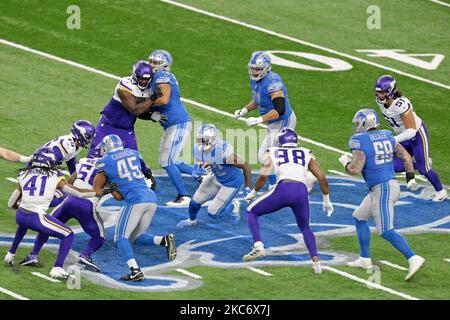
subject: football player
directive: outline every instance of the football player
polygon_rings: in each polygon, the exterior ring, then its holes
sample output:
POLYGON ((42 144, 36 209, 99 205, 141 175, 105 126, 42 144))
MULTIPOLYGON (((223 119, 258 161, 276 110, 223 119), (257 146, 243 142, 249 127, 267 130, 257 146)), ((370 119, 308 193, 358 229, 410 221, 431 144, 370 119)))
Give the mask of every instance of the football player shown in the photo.
MULTIPOLYGON (((152 69, 147 61, 139 61, 133 65, 132 75, 127 77, 122 78, 116 86, 112 97, 106 105, 101 113, 100 119, 96 127, 96 132, 91 144, 87 157, 92 157, 97 151, 96 149, 102 141, 104 137, 110 134, 118 135, 124 143, 125 147, 134 150, 138 149, 134 126, 138 115, 148 110, 160 94, 158 90, 151 94, 149 88, 153 73, 152 69)), ((151 181, 152 188, 156 189, 156 183, 153 177, 151 169, 144 163, 143 159, 139 159, 145 177, 151 181)))
POLYGON ((343 164, 346 171, 353 175, 361 173, 369 189, 369 193, 364 199, 360 205, 352 214, 355 219, 356 231, 360 246, 360 256, 356 261, 348 262, 347 266, 368 269, 373 268, 370 256, 370 231, 367 219, 373 217, 379 234, 406 257, 409 263, 409 271, 404 280, 410 281, 414 275, 422 266, 425 260, 414 253, 403 236, 394 229, 394 205, 400 197, 400 188, 394 174, 393 161, 394 155, 403 162, 407 175, 407 189, 416 189, 416 185, 412 160, 410 155, 388 130, 377 130, 379 123, 378 115, 374 110, 365 108, 358 111, 353 118, 354 130, 355 134, 349 139, 349 147, 352 152, 352 158, 344 154, 338 159, 343 164))
POLYGON ((85 189, 80 189, 66 183, 64 176, 56 167, 56 156, 52 149, 48 148, 40 148, 33 155, 31 161, 30 166, 21 170, 18 177, 18 183, 17 187, 12 194, 8 202, 8 207, 16 209, 16 221, 18 225, 14 240, 7 254, 4 259, 5 264, 13 265, 16 251, 28 229, 38 232, 47 236, 58 237, 61 241, 57 258, 53 268, 50 273, 50 277, 66 279, 69 275, 63 268, 64 261, 70 250, 74 235, 70 227, 69 227, 54 217, 46 213, 53 197, 56 189, 61 189, 65 192, 76 197, 89 198, 104 195, 103 190, 98 190, 97 194, 93 190, 85 189))
MULTIPOLYGON (((428 132, 425 124, 420 117, 417 116, 409 99, 401 94, 397 89, 396 82, 392 76, 384 75, 377 79, 375 86, 376 101, 385 119, 392 127, 396 133, 395 140, 402 145, 415 160, 414 167, 418 170, 420 174, 424 175, 437 191, 432 201, 438 202, 447 199, 448 195, 440 180, 438 175, 431 167, 431 159, 429 156, 428 132)), ((394 158, 394 168, 395 172, 405 172, 402 159, 394 158)))
POLYGON ((190 199, 187 191, 181 173, 192 175, 193 167, 186 164, 178 159, 181 151, 186 142, 189 138, 192 130, 192 123, 188 113, 181 100, 178 82, 174 74, 170 72, 170 68, 173 62, 172 56, 165 50, 158 49, 154 51, 149 55, 148 60, 153 70, 154 74, 151 84, 151 91, 153 92, 158 88, 161 92, 161 96, 156 100, 147 114, 140 116, 141 119, 150 119, 160 124, 164 128, 164 133, 160 143, 159 158, 159 164, 167 173, 178 194, 176 198, 172 201, 167 202, 166 205, 174 207, 188 207, 190 199))
MULTIPOLYGON (((193 149, 194 160, 198 162, 197 170, 209 168, 212 174, 204 174, 202 181, 189 204, 189 218, 178 223, 177 227, 181 228, 197 225, 197 216, 202 204, 212 199, 207 209, 208 215, 214 219, 219 219, 231 213, 232 223, 237 223, 240 218, 240 203, 235 198, 245 183, 245 188, 244 195, 250 192, 251 178, 251 168, 241 157, 234 152, 234 148, 228 142, 217 139, 217 130, 215 126, 211 124, 203 124, 198 130, 196 137, 196 143, 193 149)), ((198 175, 195 169, 192 175, 198 175)))
POLYGON ((0 147, 0 158, 4 159, 8 161, 15 162, 28 163, 31 159, 31 157, 29 156, 24 156, 13 151, 5 148, 0 147))
POLYGON ((260 236, 259 217, 263 215, 272 213, 289 206, 293 212, 298 226, 303 236, 305 244, 312 260, 314 272, 320 274, 322 270, 318 257, 315 237, 309 225, 310 217, 310 208, 306 183, 306 176, 308 168, 318 180, 323 194, 323 209, 330 216, 333 211, 333 206, 330 200, 328 184, 325 175, 309 149, 297 147, 297 133, 288 127, 281 129, 276 137, 277 146, 268 148, 264 157, 264 167, 256 182, 253 190, 244 198, 248 201, 252 201, 247 208, 248 225, 252 235, 254 243, 250 252, 243 256, 243 261, 251 261, 265 255, 265 248, 260 236), (268 177, 274 170, 276 177, 276 186, 256 199, 257 193, 264 185, 268 177))
POLYGON ((176 258, 176 251, 175 238, 173 234, 169 234, 164 236, 154 236, 148 233, 147 230, 152 220, 157 208, 156 204, 157 200, 155 193, 149 188, 144 180, 144 175, 142 171, 139 152, 126 147, 125 149, 122 141, 118 135, 109 135, 104 137, 101 147, 104 157, 97 160, 96 165, 97 174, 94 179, 94 190, 101 190, 105 186, 107 182, 116 183, 119 194, 113 194, 119 200, 123 200, 124 204, 117 222, 115 230, 114 240, 118 247, 120 253, 126 262, 131 272, 120 279, 126 281, 140 281, 144 280, 144 275, 140 269, 135 259, 132 244, 141 245, 159 245, 165 247, 169 262, 176 258))

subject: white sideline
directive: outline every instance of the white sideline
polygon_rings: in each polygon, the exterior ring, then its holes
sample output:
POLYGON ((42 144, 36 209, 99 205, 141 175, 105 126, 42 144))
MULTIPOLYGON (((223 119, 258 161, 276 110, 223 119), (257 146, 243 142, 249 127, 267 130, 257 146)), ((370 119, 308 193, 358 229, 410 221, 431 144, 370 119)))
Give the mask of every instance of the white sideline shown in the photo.
POLYGON ((198 275, 188 271, 181 268, 177 268, 177 269, 174 270, 181 273, 182 273, 190 277, 197 279, 202 279, 202 277, 198 275))
POLYGON ((251 267, 247 267, 248 270, 249 268, 249 270, 262 275, 267 276, 273 276, 273 274, 267 272, 257 268, 251 267))
POLYGON ((361 283, 365 284, 374 288, 377 289, 384 291, 391 294, 396 295, 408 300, 420 300, 420 299, 389 288, 383 286, 379 284, 363 279, 360 278, 348 273, 329 266, 323 266, 322 269, 330 271, 336 273, 342 276, 361 283))
POLYGON ((54 279, 43 274, 39 272, 31 272, 32 275, 36 276, 49 281, 55 283, 57 283, 62 282, 56 279, 54 279))
POLYGON ((0 288, 0 292, 4 293, 16 299, 21 300, 31 300, 28 298, 24 297, 9 290, 5 289, 1 287, 0 288))
POLYGON ((398 70, 394 68, 386 66, 367 60, 361 58, 337 51, 336 50, 321 46, 280 33, 244 22, 204 10, 174 1, 170 0, 159 0, 162 2, 183 8, 192 11, 225 21, 251 29, 258 31, 283 39, 287 40, 307 46, 324 51, 352 60, 367 64, 375 67, 389 71, 417 80, 450 90, 450 86, 431 80, 398 70))
POLYGON ((448 3, 443 2, 438 0, 430 0, 431 2, 445 6, 450 7, 450 4, 448 3))
POLYGON ((379 262, 386 265, 396 269, 404 271, 408 271, 408 269, 396 264, 390 262, 385 260, 380 260, 379 262))

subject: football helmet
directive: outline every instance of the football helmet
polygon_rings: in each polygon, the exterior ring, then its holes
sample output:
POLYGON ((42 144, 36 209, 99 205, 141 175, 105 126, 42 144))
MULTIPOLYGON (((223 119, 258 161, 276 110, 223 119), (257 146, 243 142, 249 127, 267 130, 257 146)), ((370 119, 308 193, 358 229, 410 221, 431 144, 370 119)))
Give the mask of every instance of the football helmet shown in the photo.
POLYGON ((148 60, 152 68, 154 73, 164 70, 165 71, 169 71, 171 66, 173 62, 172 56, 165 50, 159 49, 154 51, 149 55, 148 60))
POLYGON ((277 133, 276 140, 278 142, 278 146, 289 147, 296 147, 297 145, 298 137, 297 139, 297 134, 295 131, 288 127, 284 127, 277 133))
POLYGON ((396 81, 395 80, 392 76, 388 75, 384 75, 380 77, 376 80, 375 87, 375 91, 376 101, 381 104, 382 104, 386 103, 387 99, 393 97, 397 91, 396 81))
POLYGON ((56 165, 56 156, 54 152, 51 148, 43 147, 38 149, 34 152, 34 153, 31 158, 31 166, 37 167, 41 167, 45 168, 54 169, 56 165))
POLYGON ((248 71, 249 75, 252 80, 258 81, 265 77, 271 69, 271 60, 270 55, 263 51, 258 51, 253 53, 248 63, 248 71))
POLYGON ((90 143, 95 133, 95 128, 90 121, 86 120, 78 120, 72 125, 71 132, 72 137, 78 141, 82 147, 87 147, 90 143))
POLYGON ((101 153, 104 155, 110 152, 111 152, 124 149, 123 143, 121 139, 118 135, 111 134, 104 137, 101 144, 101 153))
POLYGON ((132 74, 132 80, 133 84, 137 85, 140 90, 145 90, 149 87, 151 79, 152 79, 153 75, 153 71, 150 65, 147 61, 142 60, 137 62, 133 65, 132 74))
POLYGON ((217 130, 215 126, 211 124, 205 124, 201 126, 200 126, 197 132, 196 139, 196 143, 199 148, 204 151, 208 151, 208 150, 212 149, 215 144, 217 137, 217 130))
POLYGON ((366 108, 365 108, 356 112, 354 116, 352 121, 354 125, 352 130, 356 133, 361 133, 366 132, 371 129, 376 129, 379 125, 379 118, 377 112, 372 109, 366 108))

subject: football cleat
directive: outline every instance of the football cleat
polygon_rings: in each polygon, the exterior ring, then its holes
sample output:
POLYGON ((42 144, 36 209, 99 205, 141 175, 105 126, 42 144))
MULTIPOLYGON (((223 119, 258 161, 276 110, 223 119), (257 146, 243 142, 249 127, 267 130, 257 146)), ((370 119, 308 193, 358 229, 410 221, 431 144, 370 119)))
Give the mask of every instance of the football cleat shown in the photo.
POLYGON ((177 250, 175 240, 175 235, 171 234, 169 234, 164 236, 162 241, 161 244, 163 246, 166 248, 167 256, 167 257, 169 261, 173 261, 176 258, 177 254, 177 250))
POLYGON ((78 259, 78 263, 85 266, 88 269, 95 272, 101 272, 101 270, 99 266, 94 263, 91 257, 80 255, 78 259))
POLYGON ((178 195, 176 199, 172 201, 167 202, 166 205, 170 207, 189 207, 189 205, 191 198, 188 196, 186 196, 178 195))
POLYGON ((184 220, 183 220, 179 222, 176 226, 178 228, 183 228, 193 226, 197 224, 197 220, 190 220, 189 218, 184 220))
POLYGON ((55 279, 62 279, 67 280, 70 275, 70 274, 66 272, 63 268, 59 267, 54 267, 50 272, 50 276, 55 279))
POLYGON ((316 261, 318 262, 314 262, 312 263, 313 269, 315 274, 321 274, 322 272, 322 268, 320 262, 321 261, 316 261))
POLYGON ((359 257, 357 260, 350 262, 349 261, 346 265, 350 267, 359 268, 365 269, 368 270, 372 269, 373 266, 372 265, 371 258, 367 258, 359 257))
POLYGON ((238 224, 238 221, 239 223, 241 217, 240 214, 240 205, 241 205, 239 200, 235 199, 232 202, 233 207, 231 215, 231 220, 232 224, 238 224))
POLYGON ((413 277, 419 270, 423 265, 425 261, 426 260, 422 257, 417 255, 414 255, 408 259, 409 265, 409 272, 405 278, 405 281, 410 281, 413 277))
POLYGON ((28 266, 35 267, 37 266, 39 261, 38 260, 38 256, 36 255, 28 254, 20 263, 20 265, 24 266, 28 266))
POLYGON ((446 189, 441 189, 443 190, 438 191, 435 195, 432 200, 434 202, 440 202, 446 200, 448 198, 448 194, 446 189))
POLYGON ((130 273, 126 275, 121 277, 120 279, 124 281, 130 281, 134 282, 143 281, 144 279, 144 275, 140 269, 131 267, 130 269, 130 273))
POLYGON ((258 258, 266 256, 265 255, 265 251, 264 246, 262 242, 255 242, 251 251, 247 254, 243 256, 242 260, 245 262, 254 260, 258 258))

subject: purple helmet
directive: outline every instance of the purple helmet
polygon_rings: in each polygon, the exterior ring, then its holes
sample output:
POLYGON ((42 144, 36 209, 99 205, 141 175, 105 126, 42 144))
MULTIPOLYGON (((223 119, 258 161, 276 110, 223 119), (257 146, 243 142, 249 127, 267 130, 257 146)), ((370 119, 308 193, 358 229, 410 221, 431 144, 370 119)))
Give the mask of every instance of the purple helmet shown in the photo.
POLYGON ((387 98, 392 98, 395 94, 397 91, 396 82, 394 78, 392 76, 388 75, 384 75, 380 77, 376 80, 375 87, 375 91, 376 99, 378 103, 382 104, 386 103, 387 98), (377 92, 382 92, 382 91, 387 93, 386 97, 384 99, 380 100, 377 95, 377 92))
POLYGON ((95 128, 90 121, 86 120, 78 120, 73 124, 71 129, 71 133, 74 138, 79 141, 80 145, 83 147, 87 147, 89 144, 95 133, 95 128))
POLYGON ((137 85, 139 89, 144 90, 145 90, 149 87, 150 83, 151 80, 153 76, 153 72, 149 62, 142 60, 140 60, 133 65, 132 74, 132 78, 133 82, 137 85))
POLYGON ((42 167, 53 169, 55 168, 56 164, 56 156, 54 152, 51 148, 46 147, 42 147, 42 148, 37 149, 34 153, 31 158, 31 166, 42 167))
POLYGON ((298 138, 297 137, 297 133, 292 129, 288 127, 283 127, 278 133, 276 138, 278 142, 278 146, 292 147, 296 147, 297 145, 298 138))

